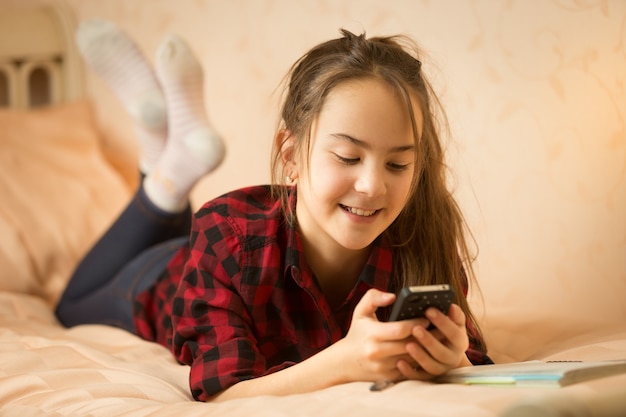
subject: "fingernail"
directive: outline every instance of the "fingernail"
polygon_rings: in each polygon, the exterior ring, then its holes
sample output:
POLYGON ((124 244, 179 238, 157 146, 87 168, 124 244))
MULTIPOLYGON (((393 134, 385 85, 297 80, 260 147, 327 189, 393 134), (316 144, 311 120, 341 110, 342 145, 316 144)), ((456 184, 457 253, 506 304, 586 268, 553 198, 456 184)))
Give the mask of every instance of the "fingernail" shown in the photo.
POLYGON ((384 293, 383 292, 382 297, 384 301, 388 301, 392 299, 394 296, 394 294, 392 293, 384 293))
POLYGON ((430 308, 426 310, 425 314, 428 318, 432 319, 438 316, 438 311, 434 308, 430 308))
POLYGON ((418 325, 424 328, 428 327, 430 324, 430 322, 426 319, 422 318, 418 320, 418 325))
POLYGON ((419 327, 415 329, 413 333, 415 337, 419 339, 423 338, 425 334, 425 329, 423 328, 419 327))

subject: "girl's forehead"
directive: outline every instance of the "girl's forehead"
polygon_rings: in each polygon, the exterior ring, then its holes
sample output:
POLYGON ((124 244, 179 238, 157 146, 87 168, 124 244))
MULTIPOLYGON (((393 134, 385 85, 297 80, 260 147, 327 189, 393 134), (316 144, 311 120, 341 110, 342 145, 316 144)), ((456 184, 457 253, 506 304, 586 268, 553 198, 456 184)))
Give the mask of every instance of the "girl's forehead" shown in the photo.
POLYGON ((417 97, 413 96, 407 100, 399 89, 380 79, 374 78, 359 78, 344 81, 332 88, 327 95, 314 124, 323 128, 348 129, 353 133, 360 132, 359 136, 367 137, 371 134, 380 134, 387 131, 389 136, 404 137, 408 135, 414 142, 413 127, 411 116, 414 116, 418 137, 421 136, 423 117, 417 97))

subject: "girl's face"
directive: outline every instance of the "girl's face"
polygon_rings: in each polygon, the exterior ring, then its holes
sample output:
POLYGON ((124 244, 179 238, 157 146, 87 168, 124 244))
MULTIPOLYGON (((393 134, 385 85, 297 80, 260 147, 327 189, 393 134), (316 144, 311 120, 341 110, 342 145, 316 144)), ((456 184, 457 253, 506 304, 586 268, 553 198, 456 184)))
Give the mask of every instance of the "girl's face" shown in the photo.
MULTIPOLYGON (((403 208, 408 198, 415 169, 415 158, 416 146, 409 114, 404 101, 384 82, 374 79, 360 79, 346 81, 333 88, 327 97, 321 112, 312 127, 310 160, 304 151, 295 158, 295 173, 298 178, 298 197, 296 211, 300 231, 307 242, 322 251, 362 250, 391 225, 403 208)), ((414 112, 420 136, 423 116, 418 106, 414 103, 414 112)))

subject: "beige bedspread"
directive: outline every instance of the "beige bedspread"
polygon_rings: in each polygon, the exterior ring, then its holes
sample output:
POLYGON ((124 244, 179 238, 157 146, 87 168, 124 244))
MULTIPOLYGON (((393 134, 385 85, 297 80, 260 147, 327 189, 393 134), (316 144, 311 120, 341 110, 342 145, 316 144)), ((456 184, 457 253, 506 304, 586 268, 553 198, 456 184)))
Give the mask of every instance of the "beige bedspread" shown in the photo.
MULTIPOLYGON (((261 397, 216 404, 193 403, 187 388, 187 367, 176 364, 166 349, 114 328, 96 325, 81 326, 68 330, 60 327, 47 305, 39 297, 0 292, 0 415, 17 417, 47 415, 80 416, 165 416, 170 415, 201 416, 377 416, 496 416, 511 406, 531 402, 583 407, 599 395, 606 395, 619 390, 626 395, 626 375, 604 379, 559 389, 475 387, 414 382, 402 382, 380 393, 370 392, 366 383, 356 383, 339 386, 310 394, 285 397, 261 397)), ((621 358, 626 350, 626 332, 612 340, 581 347, 568 353, 584 359, 621 358)))
MULTIPOLYGON (((177 364, 167 350, 116 328, 92 325, 65 329, 54 319, 53 307, 75 263, 122 208, 130 193, 128 186, 103 155, 101 138, 88 103, 81 102, 42 111, 13 113, 0 110, 0 308, 0 416, 22 416, 46 415, 79 416, 308 416, 323 417, 356 415, 363 416, 540 416, 544 415, 601 416, 626 415, 626 374, 558 389, 475 387, 414 382, 402 382, 380 393, 370 392, 368 383, 352 383, 308 394, 285 397, 260 397, 217 404, 192 402, 187 385, 188 368, 177 364)), ((487 336, 497 358, 512 359, 587 360, 626 359, 626 324, 618 316, 604 326, 588 322, 583 326, 559 317, 554 322, 538 313, 525 321, 516 319, 513 309, 506 315, 488 316, 487 336)))

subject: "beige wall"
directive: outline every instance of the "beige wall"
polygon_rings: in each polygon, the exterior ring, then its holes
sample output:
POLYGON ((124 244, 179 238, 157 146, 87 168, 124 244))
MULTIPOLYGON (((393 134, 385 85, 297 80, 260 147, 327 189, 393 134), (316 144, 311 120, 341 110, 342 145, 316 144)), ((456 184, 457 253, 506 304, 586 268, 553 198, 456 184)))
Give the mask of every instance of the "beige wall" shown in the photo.
MULTIPOLYGON (((486 329, 504 357, 517 355, 527 342, 536 350, 548 349, 551 343, 590 328, 626 322, 626 176, 626 2, 619 0, 421 0, 325 0, 143 0, 67 0, 79 19, 98 17, 113 20, 128 30, 151 59, 163 35, 174 31, 187 38, 206 68, 206 95, 210 117, 229 143, 229 155, 220 170, 202 182, 193 199, 197 203, 233 188, 268 181, 268 159, 275 121, 277 96, 273 91, 292 62, 312 45, 337 35, 340 26, 359 32, 365 28, 370 35, 404 33, 413 36, 431 55, 424 65, 448 109, 453 135, 449 148, 450 162, 457 182, 458 195, 480 247, 479 277, 488 309, 486 329), (550 325, 530 343, 524 335, 536 332, 534 325, 547 319, 562 320, 563 327, 553 333, 550 325), (511 317, 526 314, 527 320, 512 324, 511 317)), ((100 81, 88 73, 88 88, 108 129, 129 140, 112 146, 123 155, 133 151, 130 124, 114 97, 100 81)), ((29 3, 23 0, 0 0, 4 3, 29 3)))

